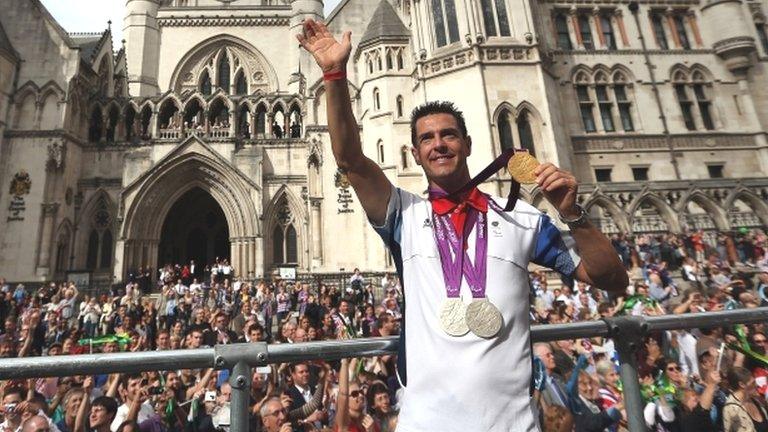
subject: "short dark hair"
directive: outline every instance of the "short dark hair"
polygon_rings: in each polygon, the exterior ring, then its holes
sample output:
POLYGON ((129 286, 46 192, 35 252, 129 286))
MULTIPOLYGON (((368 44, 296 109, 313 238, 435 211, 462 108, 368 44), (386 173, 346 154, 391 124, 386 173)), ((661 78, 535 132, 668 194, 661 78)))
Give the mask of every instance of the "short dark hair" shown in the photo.
POLYGON ((91 406, 99 406, 103 407, 106 411, 108 415, 115 415, 117 411, 118 407, 116 402, 113 398, 106 396, 99 396, 93 400, 91 406))
POLYGON ((456 121, 460 131, 465 138, 468 134, 466 124, 463 114, 452 102, 446 101, 430 101, 418 106, 412 110, 410 122, 411 136, 412 145, 417 146, 416 127, 417 121, 421 118, 429 115, 442 113, 452 115, 456 121))

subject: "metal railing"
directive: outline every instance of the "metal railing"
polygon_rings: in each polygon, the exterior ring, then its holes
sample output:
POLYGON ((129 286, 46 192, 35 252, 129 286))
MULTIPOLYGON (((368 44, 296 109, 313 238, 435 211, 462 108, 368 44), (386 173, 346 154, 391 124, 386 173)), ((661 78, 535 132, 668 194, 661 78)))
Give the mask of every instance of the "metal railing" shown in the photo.
MULTIPOLYGON (((270 345, 263 343, 251 343, 224 345, 200 349, 45 357, 5 359, 0 361, 0 380, 25 378, 166 370, 207 368, 231 369, 230 380, 232 387, 230 430, 234 432, 248 432, 249 401, 252 367, 278 363, 314 360, 335 360, 347 357, 365 357, 396 353, 398 345, 398 337, 386 337, 339 341, 331 341, 270 345)), ((628 426, 631 432, 647 431, 643 417, 643 403, 640 391, 635 354, 645 335, 659 331, 768 322, 768 307, 704 313, 647 317, 634 316, 609 318, 603 320, 566 324, 537 325, 531 326, 531 340, 537 342, 593 337, 607 337, 613 339, 619 358, 628 426)))

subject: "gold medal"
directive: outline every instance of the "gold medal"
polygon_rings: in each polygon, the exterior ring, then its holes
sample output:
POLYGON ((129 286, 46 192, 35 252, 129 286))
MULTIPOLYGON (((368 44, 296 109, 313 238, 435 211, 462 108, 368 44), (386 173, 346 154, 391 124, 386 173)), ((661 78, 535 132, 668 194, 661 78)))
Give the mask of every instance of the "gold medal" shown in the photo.
POLYGON ((466 325, 472 333, 479 337, 488 339, 497 335, 501 329, 503 322, 503 318, 499 310, 486 298, 473 301, 466 308, 466 325))
POLYGON ((440 324, 444 332, 451 336, 458 337, 465 335, 469 332, 469 328, 466 322, 466 306, 460 298, 449 298, 444 301, 440 311, 440 324))
POLYGON ((540 165, 536 158, 526 151, 519 152, 515 152, 513 156, 508 160, 507 168, 510 175, 514 180, 521 184, 530 184, 536 182, 536 176, 534 173, 535 169, 540 165))

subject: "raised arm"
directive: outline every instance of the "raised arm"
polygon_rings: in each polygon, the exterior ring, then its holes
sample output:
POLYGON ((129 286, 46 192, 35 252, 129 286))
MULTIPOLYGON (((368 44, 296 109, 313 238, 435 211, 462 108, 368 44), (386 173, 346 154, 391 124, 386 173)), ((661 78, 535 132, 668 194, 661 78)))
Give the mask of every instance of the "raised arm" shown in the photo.
POLYGON ((391 184, 377 164, 363 154, 361 145, 359 129, 351 107, 351 101, 346 76, 346 68, 351 50, 351 32, 344 32, 340 43, 335 39, 324 24, 310 19, 304 22, 304 34, 297 35, 297 39, 306 50, 312 54, 323 73, 326 97, 328 125, 333 152, 338 167, 347 177, 368 217, 376 224, 384 224, 391 189, 391 184))

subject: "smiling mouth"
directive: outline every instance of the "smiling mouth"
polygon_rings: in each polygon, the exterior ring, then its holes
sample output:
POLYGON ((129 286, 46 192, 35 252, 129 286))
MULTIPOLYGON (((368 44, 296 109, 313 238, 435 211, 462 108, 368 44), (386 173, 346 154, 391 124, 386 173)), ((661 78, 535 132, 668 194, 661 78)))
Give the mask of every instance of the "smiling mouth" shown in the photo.
POLYGON ((441 162, 449 160, 453 158, 455 156, 446 154, 447 155, 441 155, 431 158, 431 161, 436 162, 441 162))

